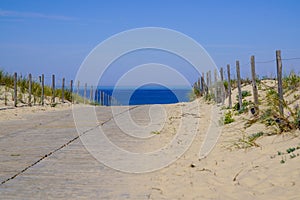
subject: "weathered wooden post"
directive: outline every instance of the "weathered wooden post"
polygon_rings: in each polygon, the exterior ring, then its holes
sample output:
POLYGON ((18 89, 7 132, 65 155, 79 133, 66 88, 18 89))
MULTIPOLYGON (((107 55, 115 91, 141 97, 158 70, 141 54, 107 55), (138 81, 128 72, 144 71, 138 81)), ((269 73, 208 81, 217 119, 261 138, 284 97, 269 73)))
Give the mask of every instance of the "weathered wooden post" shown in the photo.
POLYGON ((55 102, 55 76, 53 73, 52 78, 52 99, 51 103, 54 104, 55 102))
MULTIPOLYGON (((202 74, 202 79, 205 91, 205 94, 208 95, 209 91, 208 92, 208 87, 207 82, 205 82, 205 73, 202 74)), ((207 79, 208 79, 208 75, 206 78, 207 79)), ((207 76, 207 73, 206 74, 207 76)))
POLYGON ((202 95, 205 95, 206 91, 205 83, 204 82, 204 73, 202 73, 201 80, 202 91, 202 95))
POLYGON ((95 92, 95 99, 97 105, 99 103, 98 94, 98 90, 96 85, 95 92))
POLYGON ((17 107, 17 74, 15 71, 14 76, 14 107, 17 107))
POLYGON ((276 53, 277 70, 278 89, 279 105, 279 111, 281 116, 285 115, 284 114, 284 110, 283 103, 284 102, 283 95, 282 78, 282 68, 281 51, 279 50, 277 50, 276 53))
POLYGON ((253 56, 251 56, 251 67, 252 81, 253 93, 255 108, 258 109, 259 109, 258 93, 256 82, 255 61, 255 57, 253 56))
POLYGON ((204 96, 205 92, 205 87, 203 83, 202 76, 201 74, 199 80, 200 78, 200 84, 201 96, 204 96))
POLYGON ((73 80, 71 80, 70 83, 70 93, 71 99, 71 103, 73 103, 73 80))
POLYGON ((218 76, 217 69, 214 69, 214 92, 215 96, 214 94, 214 99, 216 103, 219 103, 220 95, 218 83, 218 76))
POLYGON ((212 76, 211 71, 210 69, 208 73, 209 75, 209 86, 211 89, 212 85, 212 76))
POLYGON ((63 78, 62 81, 62 103, 64 103, 64 96, 65 82, 65 78, 63 78))
MULTIPOLYGON (((209 72, 207 72, 206 75, 206 84, 209 89, 210 84, 209 86, 209 72)), ((207 94, 208 94, 208 93, 207 92, 207 94)))
POLYGON ((31 106, 32 106, 31 102, 32 88, 32 75, 30 72, 28 76, 29 80, 27 81, 29 81, 28 92, 29 92, 28 101, 28 105, 31 106))
POLYGON ((77 95, 76 99, 77 97, 76 103, 78 103, 79 98, 78 100, 79 96, 80 85, 80 81, 78 81, 77 84, 77 95))
POLYGON ((220 76, 222 83, 224 80, 224 76, 223 67, 221 67, 220 70, 220 76))
POLYGON ((43 107, 44 105, 44 74, 42 74, 41 79, 42 88, 41 89, 41 103, 43 107))
POLYGON ((202 95, 202 90, 200 78, 199 77, 197 82, 198 84, 198 89, 201 97, 202 95))
POLYGON ((224 105, 224 102, 226 97, 224 87, 224 74, 222 66, 220 69, 221 86, 221 90, 222 100, 222 105, 224 105))
POLYGON ((230 70, 230 66, 228 63, 227 67, 228 81, 228 104, 230 105, 228 105, 231 110, 232 106, 232 98, 231 95, 232 97, 231 93, 232 95, 231 90, 231 83, 230 70))
POLYGON ((104 103, 104 93, 105 92, 101 91, 101 104, 103 107, 104 103))
POLYGON ((217 69, 214 69, 214 83, 215 85, 218 81, 218 76, 217 69))
POLYGON ((93 98, 93 86, 91 86, 90 93, 90 102, 92 103, 94 101, 93 98))
POLYGON ((242 98, 241 83, 240 68, 239 61, 236 61, 236 68, 237 76, 238 92, 238 96, 239 110, 243 109, 242 108, 242 98))

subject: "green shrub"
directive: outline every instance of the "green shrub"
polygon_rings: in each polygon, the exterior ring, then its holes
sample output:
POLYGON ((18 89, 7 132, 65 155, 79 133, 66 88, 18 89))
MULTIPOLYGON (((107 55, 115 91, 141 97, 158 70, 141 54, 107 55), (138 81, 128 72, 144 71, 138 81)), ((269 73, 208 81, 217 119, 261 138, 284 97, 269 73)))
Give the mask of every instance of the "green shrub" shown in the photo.
POLYGON ((233 108, 236 112, 237 110, 239 115, 240 114, 243 113, 248 112, 249 108, 250 102, 246 100, 243 100, 242 103, 242 107, 240 107, 239 103, 236 103, 233 108))
POLYGON ((232 113, 233 112, 229 111, 225 113, 224 120, 224 124, 229 124, 235 121, 233 117, 232 118, 232 113))
POLYGON ((215 94, 209 93, 205 95, 205 100, 209 102, 213 100, 215 96, 213 95, 215 94))
MULTIPOLYGON (((242 99, 244 99, 246 97, 251 96, 251 92, 249 91, 242 91, 242 99)), ((239 95, 237 95, 236 97, 237 101, 239 99, 239 95)))

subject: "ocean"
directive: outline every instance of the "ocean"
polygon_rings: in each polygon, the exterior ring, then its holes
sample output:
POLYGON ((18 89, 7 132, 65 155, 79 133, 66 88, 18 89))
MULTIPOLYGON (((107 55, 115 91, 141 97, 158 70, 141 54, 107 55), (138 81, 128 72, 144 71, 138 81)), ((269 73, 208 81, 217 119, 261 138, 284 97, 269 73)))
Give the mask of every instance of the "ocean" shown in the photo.
MULTIPOLYGON (((180 87, 172 89, 170 89, 163 87, 142 87, 137 89, 129 88, 122 88, 114 89, 111 87, 97 87, 97 89, 93 92, 93 96, 91 96, 91 91, 87 91, 86 96, 91 98, 96 103, 102 105, 110 106, 119 105, 135 105, 158 104, 169 104, 181 102, 186 102, 190 101, 189 96, 192 90, 191 88, 184 88, 180 87)), ((80 94, 83 95, 83 91, 81 89, 80 94)))

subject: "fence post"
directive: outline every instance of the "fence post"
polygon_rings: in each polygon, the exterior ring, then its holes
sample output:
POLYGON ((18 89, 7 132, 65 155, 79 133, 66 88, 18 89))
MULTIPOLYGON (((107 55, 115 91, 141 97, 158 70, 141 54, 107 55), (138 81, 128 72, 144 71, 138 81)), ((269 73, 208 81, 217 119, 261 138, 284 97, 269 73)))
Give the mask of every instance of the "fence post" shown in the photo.
MULTIPOLYGON (((208 89, 209 87, 209 72, 207 72, 206 75, 206 83, 208 89)), ((207 91, 208 91, 208 90, 207 89, 207 91)), ((208 92, 207 93, 208 95, 208 92)))
POLYGON ((209 86, 211 89, 212 85, 212 76, 211 71, 210 69, 208 73, 209 75, 209 86))
POLYGON ((206 89, 204 81, 204 74, 203 72, 201 78, 202 92, 203 97, 204 96, 206 92, 206 89))
POLYGON ((90 101, 92 104, 93 100, 93 86, 91 86, 90 93, 90 101))
POLYGON ((79 95, 80 85, 80 81, 78 81, 77 84, 77 95, 76 99, 77 97, 76 103, 80 102, 78 101, 79 95))
POLYGON ((30 72, 28 76, 29 80, 29 84, 28 89, 29 94, 28 99, 28 105, 31 106, 32 105, 31 102, 32 88, 32 76, 30 72))
POLYGON ((224 80, 224 76, 223 67, 221 67, 220 70, 220 76, 222 83, 224 80))
POLYGON ((232 107, 232 98, 231 95, 232 97, 231 92, 231 83, 230 70, 230 66, 228 63, 227 67, 228 81, 228 100, 230 110, 232 107))
POLYGON ((44 103, 44 74, 42 74, 41 81, 42 86, 41 91, 42 89, 41 94, 41 102, 43 107, 44 103))
POLYGON ((200 78, 198 78, 198 87, 200 95, 201 97, 202 95, 202 88, 200 78))
POLYGON ((98 90, 96 85, 95 92, 95 100, 96 104, 99 104, 98 95, 98 90))
POLYGON ((62 103, 66 103, 64 101, 64 94, 65 82, 65 78, 63 78, 62 81, 62 103))
POLYGON ((214 94, 214 99, 216 103, 219 103, 219 97, 220 97, 219 93, 218 80, 218 76, 217 69, 215 69, 214 72, 214 92, 215 96, 214 94))
POLYGON ((204 89, 202 80, 202 76, 201 75, 199 79, 200 83, 200 86, 201 96, 205 95, 204 94, 204 89))
POLYGON ((15 71, 14 76, 14 107, 17 107, 17 74, 15 71))
POLYGON ((284 103, 283 95, 282 78, 282 68, 281 51, 279 50, 277 50, 276 53, 277 72, 278 87, 279 103, 279 111, 281 116, 283 116, 284 112, 283 101, 284 103))
POLYGON ((205 83, 205 73, 203 73, 203 80, 205 87, 205 92, 207 96, 209 94, 208 87, 208 81, 207 83, 208 79, 208 73, 206 73, 206 77, 207 81, 205 83))
POLYGON ((224 87, 224 74, 223 69, 221 66, 220 71, 221 85, 220 83, 221 91, 221 97, 222 99, 221 98, 222 104, 223 106, 224 104, 224 102, 226 97, 224 87))
POLYGON ((254 102, 256 109, 259 109, 258 92, 256 82, 255 61, 255 57, 253 56, 251 56, 251 66, 252 82, 253 92, 254 102))
POLYGON ((236 61, 236 68, 237 76, 238 92, 238 96, 239 110, 243 109, 242 108, 242 98, 241 83, 240 68, 239 61, 236 61))
POLYGON ((215 69, 214 72, 214 83, 215 85, 218 81, 218 76, 217 69, 215 69))
POLYGON ((53 73, 52 78, 52 99, 51 103, 55 103, 55 76, 53 73))
POLYGON ((103 107, 104 103, 104 93, 105 92, 101 91, 101 104, 103 107))
POLYGON ((71 99, 71 103, 73 103, 73 80, 71 80, 70 83, 70 91, 71 99))

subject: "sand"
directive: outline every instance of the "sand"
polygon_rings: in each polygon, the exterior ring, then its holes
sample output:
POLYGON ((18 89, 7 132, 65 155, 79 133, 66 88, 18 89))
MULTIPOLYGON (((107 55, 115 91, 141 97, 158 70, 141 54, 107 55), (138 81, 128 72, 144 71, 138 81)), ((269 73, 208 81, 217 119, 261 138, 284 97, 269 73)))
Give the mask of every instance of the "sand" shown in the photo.
POLYGON ((33 106, 29 107, 26 101, 28 101, 28 94, 22 94, 22 101, 18 100, 17 105, 17 107, 14 107, 14 102, 12 97, 13 91, 14 90, 10 89, 6 92, 5 93, 5 88, 4 86, 0 86, 0 121, 14 120, 21 119, 25 119, 27 114, 28 115, 35 113, 48 112, 50 112, 71 109, 72 104, 69 101, 65 100, 63 104, 60 98, 55 97, 55 102, 56 103, 55 107, 51 107, 51 98, 49 97, 45 97, 44 104, 44 106, 41 106, 40 102, 33 103, 33 96, 32 99, 32 105, 33 106), (6 104, 5 103, 5 98, 7 99, 6 104), (6 98, 5 96, 6 93, 6 98))
MULTIPOLYGON (((264 125, 258 123, 245 130, 244 125, 246 119, 251 117, 250 113, 235 117, 236 121, 230 124, 222 126, 222 133, 215 147, 205 158, 199 159, 199 152, 205 138, 205 134, 212 120, 211 111, 214 105, 205 103, 202 99, 193 102, 168 105, 164 105, 168 117, 164 123, 163 129, 148 143, 138 143, 134 141, 127 142, 112 135, 112 140, 119 142, 122 147, 137 151, 141 150, 147 152, 160 147, 174 138, 174 131, 179 129, 180 120, 186 120, 186 127, 193 127, 198 120, 197 134, 190 148, 175 162, 160 170, 148 173, 136 174, 118 172, 112 169, 104 167, 88 153, 79 140, 75 140, 56 152, 45 158, 39 163, 33 166, 27 171, 23 172, 14 179, 0 185, 0 195, 8 199, 36 199, 40 197, 46 198, 79 199, 101 198, 108 199, 300 199, 299 187, 300 183, 300 155, 300 148, 293 151, 296 157, 292 158, 285 151, 292 147, 300 146, 299 131, 278 135, 262 137, 256 141, 259 146, 244 149, 238 148, 234 145, 242 136, 262 131, 268 131, 264 125), (185 115, 181 111, 181 107, 187 108, 185 115), (196 112, 197 105, 201 112, 196 112)), ((0 119, 3 125, 13 122, 17 124, 21 121, 36 119, 35 116, 51 117, 62 115, 61 107, 36 107, 28 108, 21 108, 0 110, 0 119)), ((55 126, 48 125, 52 133, 60 132, 60 137, 69 139, 56 140, 51 137, 52 141, 44 152, 49 152, 72 139, 76 134, 69 104, 63 107, 69 115, 64 122, 57 120, 55 126), (61 132, 57 129, 63 124, 71 128, 61 132)), ((8 131, 1 128, 0 149, 6 149, 1 151, 0 160, 8 162, 7 158, 13 158, 6 155, 11 145, 7 144, 10 140, 16 145, 16 141, 23 141, 17 138, 22 137, 26 138, 26 134, 30 134, 34 130, 6 137, 8 131)), ((141 106, 131 112, 136 123, 147 124, 147 113, 149 106, 141 106)), ((102 124, 110 118, 108 107, 98 107, 99 120, 102 124)), ((113 133, 119 131, 112 120, 103 124, 103 128, 113 133)), ((14 173, 22 170, 24 166, 18 167, 16 163, 22 163, 22 159, 15 163, 14 173)), ((7 171, 0 167, 2 177, 10 177, 7 171)), ((25 163, 34 163, 38 158, 31 158, 25 163)), ((40 138, 35 138, 42 141, 44 137, 40 131, 40 138)), ((247 86, 242 90, 251 90, 251 86, 247 86)), ((233 96, 237 93, 235 89, 233 96)), ((14 166, 14 161, 10 162, 14 166)))

